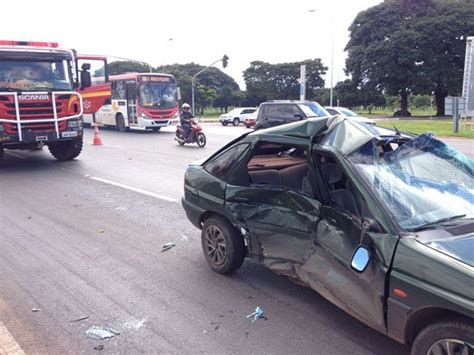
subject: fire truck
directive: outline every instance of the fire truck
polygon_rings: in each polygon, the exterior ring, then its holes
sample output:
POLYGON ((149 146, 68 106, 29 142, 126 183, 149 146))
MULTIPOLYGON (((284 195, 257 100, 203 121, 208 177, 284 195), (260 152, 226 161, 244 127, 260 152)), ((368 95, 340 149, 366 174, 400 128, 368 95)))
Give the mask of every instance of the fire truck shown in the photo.
POLYGON ((81 153, 83 142, 83 113, 82 96, 75 90, 91 86, 91 78, 86 66, 80 71, 77 64, 75 51, 59 48, 57 43, 47 42, 0 41, 0 157, 5 149, 19 149, 32 150, 47 146, 52 155, 58 160, 62 161, 74 159, 81 153))

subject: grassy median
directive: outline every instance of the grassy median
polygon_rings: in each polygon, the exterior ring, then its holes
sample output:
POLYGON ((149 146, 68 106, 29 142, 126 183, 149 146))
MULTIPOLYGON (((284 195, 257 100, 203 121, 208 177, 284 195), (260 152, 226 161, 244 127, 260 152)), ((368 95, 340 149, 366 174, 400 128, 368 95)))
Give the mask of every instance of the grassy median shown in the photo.
POLYGON ((392 120, 391 121, 387 120, 378 120, 377 125, 382 127, 391 128, 395 125, 400 131, 409 132, 418 134, 426 132, 432 132, 437 136, 474 138, 474 127, 472 121, 468 119, 467 123, 463 122, 460 126, 459 133, 453 133, 453 125, 452 120, 392 120))

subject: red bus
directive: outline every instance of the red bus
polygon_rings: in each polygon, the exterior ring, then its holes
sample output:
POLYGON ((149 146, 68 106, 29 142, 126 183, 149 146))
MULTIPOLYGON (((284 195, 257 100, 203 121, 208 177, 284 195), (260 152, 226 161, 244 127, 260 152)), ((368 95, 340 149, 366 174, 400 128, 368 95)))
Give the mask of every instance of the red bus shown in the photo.
POLYGON ((115 126, 118 130, 123 132, 132 129, 151 130, 158 131, 163 127, 177 124, 179 119, 178 92, 176 81, 173 75, 157 73, 127 73, 129 74, 116 75, 108 77, 108 83, 105 78, 94 78, 92 86, 81 91, 84 102, 84 124, 95 123, 106 126, 115 126), (94 98, 103 97, 102 106, 97 110, 91 107, 95 103, 87 101, 89 96, 94 98), (87 114, 89 108, 94 114, 87 114))

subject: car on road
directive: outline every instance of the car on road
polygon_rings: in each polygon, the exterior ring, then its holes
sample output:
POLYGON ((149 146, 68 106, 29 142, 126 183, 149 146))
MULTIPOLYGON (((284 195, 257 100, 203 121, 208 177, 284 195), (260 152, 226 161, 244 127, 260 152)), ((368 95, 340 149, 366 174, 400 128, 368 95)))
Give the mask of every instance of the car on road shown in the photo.
POLYGON ((244 124, 246 128, 251 128, 255 126, 257 118, 257 112, 254 112, 254 113, 247 115, 244 120, 244 124))
POLYGON ((255 126, 255 129, 259 129, 272 127, 288 123, 290 123, 314 117, 325 117, 330 115, 323 107, 316 102, 287 100, 274 100, 261 103, 258 110, 257 119, 255 126))
POLYGON ((364 123, 373 124, 374 126, 377 122, 373 119, 368 118, 361 116, 353 111, 349 109, 342 107, 334 107, 328 106, 323 108, 327 111, 332 115, 339 115, 364 123))
POLYGON ((474 161, 429 134, 416 136, 358 122, 338 116, 314 118, 277 127, 249 132, 229 143, 206 160, 189 165, 185 174, 182 204, 188 218, 201 232, 201 243, 205 259, 215 272, 226 274, 236 271, 247 258, 312 289, 362 322, 404 344, 411 345, 413 355, 472 354, 474 343, 474 161))
POLYGON ((243 107, 239 108, 235 108, 229 112, 224 114, 220 115, 219 121, 222 125, 227 126, 231 122, 234 126, 238 126, 240 123, 244 123, 245 117, 250 114, 254 113, 257 109, 256 108, 248 107, 243 107))

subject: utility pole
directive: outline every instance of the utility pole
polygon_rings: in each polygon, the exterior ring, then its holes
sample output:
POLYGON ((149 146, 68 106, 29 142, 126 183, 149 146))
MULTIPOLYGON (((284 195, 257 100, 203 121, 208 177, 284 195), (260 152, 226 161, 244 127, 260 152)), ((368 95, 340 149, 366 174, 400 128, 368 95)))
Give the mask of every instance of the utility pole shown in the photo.
POLYGON ((226 55, 225 54, 222 58, 215 61, 194 75, 192 79, 192 114, 195 115, 195 80, 197 76, 212 66, 220 61, 222 61, 222 62, 224 69, 227 65, 229 57, 226 55))

